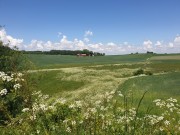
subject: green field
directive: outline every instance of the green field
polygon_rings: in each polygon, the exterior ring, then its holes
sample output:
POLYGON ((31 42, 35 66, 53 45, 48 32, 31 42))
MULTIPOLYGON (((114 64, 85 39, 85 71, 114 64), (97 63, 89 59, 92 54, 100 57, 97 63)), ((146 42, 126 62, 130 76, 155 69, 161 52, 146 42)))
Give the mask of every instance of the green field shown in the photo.
POLYGON ((107 91, 113 90, 117 90, 121 88, 124 91, 132 90, 137 93, 137 101, 143 93, 141 92, 148 90, 146 98, 150 101, 154 98, 172 97, 180 99, 180 87, 178 82, 180 82, 180 60, 176 60, 180 55, 153 55, 139 54, 137 55, 108 56, 96 57, 80 57, 72 56, 50 55, 29 55, 29 57, 36 65, 40 69, 44 69, 44 71, 31 74, 32 78, 30 79, 35 80, 37 85, 37 89, 42 91, 43 93, 48 94, 52 96, 67 97, 71 99, 85 98, 82 95, 94 96, 107 91), (146 72, 150 72, 154 75, 150 76, 146 76, 140 77, 136 75, 134 79, 133 72, 134 72, 140 68, 146 72), (157 59, 160 57, 162 59, 157 59), (45 69, 48 68, 48 70, 45 69))
POLYGON ((44 55, 38 54, 40 55, 31 54, 26 56, 39 68, 52 68, 63 67, 67 67, 87 65, 107 64, 127 63, 131 63, 142 62, 147 60, 147 58, 149 58, 153 55, 145 55, 141 54, 137 55, 124 55, 106 56, 88 57, 67 56, 61 55, 44 55))

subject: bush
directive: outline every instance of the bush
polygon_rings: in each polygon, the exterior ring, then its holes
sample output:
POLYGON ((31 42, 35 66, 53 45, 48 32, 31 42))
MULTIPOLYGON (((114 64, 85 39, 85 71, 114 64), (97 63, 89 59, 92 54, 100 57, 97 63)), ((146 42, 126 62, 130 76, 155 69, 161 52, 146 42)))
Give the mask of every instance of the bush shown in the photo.
POLYGON ((149 71, 146 71, 145 74, 148 75, 153 75, 153 73, 149 71))
POLYGON ((32 63, 19 51, 18 50, 16 47, 12 49, 7 45, 4 45, 3 42, 0 41, 0 71, 9 72, 14 71, 12 72, 23 71, 29 69, 31 66, 32 68, 32 63))
POLYGON ((140 68, 141 69, 139 69, 132 74, 136 76, 139 75, 144 74, 144 70, 140 68))

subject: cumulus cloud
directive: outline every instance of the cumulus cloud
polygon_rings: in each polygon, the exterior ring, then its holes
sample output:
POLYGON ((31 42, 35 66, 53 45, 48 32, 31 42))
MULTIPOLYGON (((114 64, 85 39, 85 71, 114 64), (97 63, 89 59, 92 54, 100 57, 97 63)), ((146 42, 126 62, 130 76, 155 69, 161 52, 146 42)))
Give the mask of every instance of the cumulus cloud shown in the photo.
POLYGON ((149 40, 147 40, 143 42, 144 48, 144 50, 150 50, 154 47, 152 45, 154 44, 149 40))
POLYGON ((173 48, 174 46, 174 44, 170 42, 168 45, 169 48, 173 48))
POLYGON ((87 38, 84 38, 85 43, 86 42, 89 42, 90 41, 89 38, 85 37, 87 38))
POLYGON ((11 36, 6 34, 6 33, 5 29, 1 29, 0 32, 0 40, 5 44, 10 44, 8 45, 12 48, 16 46, 16 47, 20 47, 21 48, 22 47, 23 39, 18 39, 14 38, 11 36))
POLYGON ((155 46, 157 47, 161 47, 159 48, 163 47, 162 42, 163 41, 156 41, 155 46))
POLYGON ((87 37, 88 36, 92 36, 93 34, 93 32, 89 30, 87 32, 86 30, 84 36, 87 37))
POLYGON ((180 45, 180 36, 176 36, 174 40, 174 43, 176 43, 180 45))
POLYGON ((173 40, 169 42, 159 41, 159 40, 153 43, 151 40, 147 40, 143 41, 141 45, 134 45, 130 43, 127 42, 119 43, 118 44, 113 42, 105 43, 91 43, 88 36, 92 36, 94 34, 90 31, 86 31, 83 40, 78 39, 76 38, 72 40, 69 40, 67 36, 66 36, 61 33, 58 34, 62 36, 61 37, 60 40, 56 42, 46 41, 42 41, 34 39, 28 44, 24 44, 23 39, 18 39, 11 36, 6 33, 5 29, 0 29, 0 39, 3 43, 7 44, 11 47, 17 46, 20 50, 29 50, 33 51, 37 50, 41 51, 58 50, 80 50, 87 49, 96 52, 106 53, 107 55, 116 54, 126 54, 139 52, 140 53, 146 53, 146 51, 152 51, 156 53, 175 53, 180 52, 180 36, 176 36, 173 40))

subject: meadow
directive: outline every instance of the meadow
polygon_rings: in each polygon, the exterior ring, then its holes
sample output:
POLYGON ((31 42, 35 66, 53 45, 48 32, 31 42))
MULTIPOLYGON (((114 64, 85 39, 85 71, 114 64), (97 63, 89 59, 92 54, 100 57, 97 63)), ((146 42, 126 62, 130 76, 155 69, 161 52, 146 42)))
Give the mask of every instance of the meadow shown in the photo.
POLYGON ((148 91, 143 105, 146 106, 150 104, 154 100, 158 98, 166 98, 171 97, 175 98, 179 100, 180 98, 180 82, 180 60, 176 58, 180 58, 180 55, 158 55, 136 54, 132 55, 115 56, 89 57, 63 56, 59 56, 55 55, 51 56, 47 55, 42 55, 38 57, 36 54, 31 56, 32 61, 37 61, 34 63, 38 63, 39 68, 41 72, 34 73, 32 78, 37 84, 37 90, 41 90, 45 94, 47 94, 53 97, 61 97, 72 100, 83 99, 89 99, 85 97, 87 96, 95 98, 100 94, 113 90, 126 92, 130 90, 134 93, 134 104, 138 102, 144 91, 148 91), (146 72, 152 73, 152 75, 134 76, 133 73, 139 69, 143 69, 145 73, 146 72), (56 69, 51 69, 52 65, 56 65, 56 69), (162 56, 164 58, 162 61, 162 56), (65 60, 67 57, 67 61, 65 60), (53 61, 50 59, 54 59, 53 61))
MULTIPOLYGON (((32 109, 28 108, 24 113, 23 121, 20 127, 15 126, 11 133, 18 134, 23 130, 25 130, 34 134, 69 134, 73 135, 90 134, 107 135, 112 134, 116 135, 123 134, 175 134, 180 134, 180 108, 179 104, 180 96, 180 55, 178 54, 173 55, 141 54, 132 54, 130 55, 105 56, 93 57, 80 57, 72 56, 50 55, 28 55, 29 59, 34 63, 36 68, 29 70, 27 76, 28 76, 27 81, 32 83, 28 84, 34 90, 34 95, 38 97, 33 108, 32 109), (31 123, 35 125, 30 125, 27 123, 31 123), (31 119, 27 119, 30 115, 31 119)), ((8 133, 8 129, 1 133, 4 134, 8 133)))

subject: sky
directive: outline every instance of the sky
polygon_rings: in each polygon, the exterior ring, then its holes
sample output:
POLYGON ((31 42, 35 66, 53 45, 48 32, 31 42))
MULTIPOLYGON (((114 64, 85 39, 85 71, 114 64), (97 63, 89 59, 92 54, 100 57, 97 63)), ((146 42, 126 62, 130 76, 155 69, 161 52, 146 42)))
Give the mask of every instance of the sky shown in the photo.
POLYGON ((21 50, 37 50, 46 51, 55 49, 58 50, 77 50, 88 49, 95 52, 101 52, 109 55, 126 54, 138 52, 143 53, 148 51, 152 51, 158 53, 180 53, 180 0, 0 0, 0 25, 5 27, 0 29, 0 39, 6 44, 8 43, 10 47, 16 46, 21 50))

